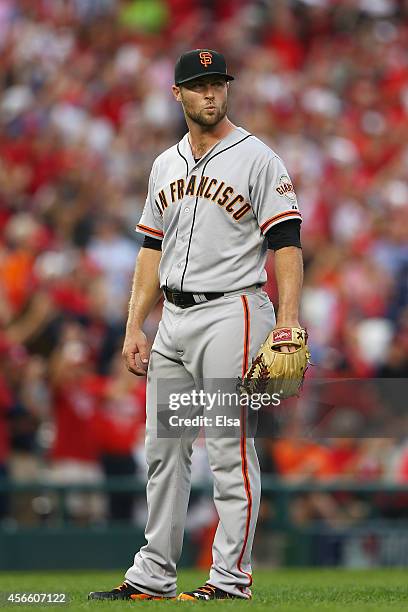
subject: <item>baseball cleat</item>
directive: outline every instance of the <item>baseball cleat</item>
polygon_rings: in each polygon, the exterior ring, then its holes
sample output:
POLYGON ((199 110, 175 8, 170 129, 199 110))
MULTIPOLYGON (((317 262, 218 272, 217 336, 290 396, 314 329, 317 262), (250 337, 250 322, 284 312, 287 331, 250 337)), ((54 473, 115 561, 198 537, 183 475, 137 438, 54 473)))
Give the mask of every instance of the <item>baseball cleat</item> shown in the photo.
POLYGON ((125 582, 110 591, 90 592, 88 596, 88 600, 132 600, 136 601, 143 600, 155 600, 153 601, 176 599, 175 597, 168 597, 151 595, 143 592, 125 582))
POLYGON ((177 599, 183 601, 206 601, 218 599, 238 599, 238 597, 230 594, 225 591, 207 583, 202 587, 190 592, 184 592, 180 593, 177 599))

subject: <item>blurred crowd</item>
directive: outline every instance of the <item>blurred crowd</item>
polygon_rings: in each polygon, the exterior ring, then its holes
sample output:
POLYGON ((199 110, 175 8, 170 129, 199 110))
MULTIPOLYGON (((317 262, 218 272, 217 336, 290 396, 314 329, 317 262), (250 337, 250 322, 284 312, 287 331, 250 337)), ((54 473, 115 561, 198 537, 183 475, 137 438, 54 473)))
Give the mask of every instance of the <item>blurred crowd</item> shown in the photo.
MULTIPOLYGON (((146 474, 142 450, 145 382, 127 373, 120 358, 132 272, 141 241, 134 231, 144 204, 149 172, 154 157, 181 138, 186 129, 182 114, 171 93, 175 58, 188 48, 207 47, 222 50, 236 79, 230 86, 229 117, 262 139, 282 156, 291 174, 303 214, 302 235, 305 278, 301 320, 309 330, 313 361, 312 376, 408 378, 408 1, 402 0, 35 0, 0 0, 0 474, 21 481, 47 478, 56 483, 97 482, 110 475, 146 474)), ((398 439, 301 442, 290 433, 278 442, 259 443, 264 470, 290 480, 351 478, 408 481, 408 450, 403 431, 398 439)), ((73 516, 130 518, 132 510, 128 497, 109 496, 108 509, 96 494, 91 500, 73 496, 69 510, 73 516)), ((298 521, 333 516, 335 499, 312 497, 293 508, 298 521)), ((146 323, 146 332, 152 341, 160 315, 160 305, 146 323)), ((267 292, 276 303, 272 253, 269 259, 267 292)), ((0 492, 0 516, 10 514, 10 503, 0 492)), ((197 469, 204 480, 210 477, 198 452, 197 469)))

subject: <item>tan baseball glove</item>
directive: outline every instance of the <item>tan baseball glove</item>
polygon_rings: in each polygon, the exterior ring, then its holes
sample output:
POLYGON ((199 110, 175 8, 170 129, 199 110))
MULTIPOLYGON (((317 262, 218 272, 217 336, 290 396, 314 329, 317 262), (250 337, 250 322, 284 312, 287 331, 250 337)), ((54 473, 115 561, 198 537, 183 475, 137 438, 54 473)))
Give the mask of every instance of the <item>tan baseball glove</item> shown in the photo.
POLYGON ((269 395, 278 394, 281 400, 298 394, 302 384, 307 367, 310 362, 310 354, 307 344, 308 335, 305 329, 297 328, 277 328, 272 331, 260 348, 254 360, 242 380, 241 391, 250 395, 254 393, 266 393, 269 395), (295 352, 284 353, 279 351, 279 347, 284 345, 295 346, 295 352))

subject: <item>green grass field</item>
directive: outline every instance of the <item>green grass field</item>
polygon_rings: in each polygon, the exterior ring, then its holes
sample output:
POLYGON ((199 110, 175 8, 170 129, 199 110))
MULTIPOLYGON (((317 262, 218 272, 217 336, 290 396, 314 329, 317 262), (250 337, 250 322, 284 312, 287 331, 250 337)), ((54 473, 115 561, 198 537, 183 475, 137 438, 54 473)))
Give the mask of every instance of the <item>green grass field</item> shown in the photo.
MULTIPOLYGON (((235 612, 243 610, 275 610, 280 612, 339 611, 406 612, 408 608, 408 570, 398 569, 352 571, 348 570, 327 569, 265 570, 256 570, 252 601, 196 602, 87 602, 87 595, 90 590, 100 590, 109 589, 123 580, 120 572, 91 572, 87 571, 69 572, 50 572, 4 573, 0 574, 0 592, 66 592, 70 599, 69 605, 28 605, 7 604, 3 599, 0 605, 4 610, 46 610, 65 609, 94 611, 117 610, 137 606, 146 606, 150 610, 167 609, 179 607, 204 606, 221 606, 235 612)), ((190 590, 200 585, 205 581, 206 575, 193 570, 183 570, 179 576, 179 590, 190 590)))

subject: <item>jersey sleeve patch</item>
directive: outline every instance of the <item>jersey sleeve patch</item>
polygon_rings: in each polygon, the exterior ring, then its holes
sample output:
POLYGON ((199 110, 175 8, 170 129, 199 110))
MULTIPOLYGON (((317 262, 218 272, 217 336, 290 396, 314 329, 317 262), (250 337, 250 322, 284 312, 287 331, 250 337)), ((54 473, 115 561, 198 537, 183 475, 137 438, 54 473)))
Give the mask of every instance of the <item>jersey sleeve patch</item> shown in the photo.
POLYGON ((300 212, 297 210, 289 210, 275 215, 264 221, 260 226, 261 231, 264 235, 272 226, 289 219, 302 219, 300 212))
POLYGON ((298 204, 295 191, 288 172, 283 162, 278 156, 274 155, 262 167, 257 174, 253 184, 251 196, 251 201, 255 215, 262 233, 265 234, 272 226, 289 219, 301 219, 301 215, 298 204))
POLYGON ((297 199, 293 185, 288 175, 282 174, 279 179, 275 187, 275 190, 278 195, 289 200, 292 204, 296 204, 297 199))
POLYGON ((142 224, 137 224, 135 229, 139 232, 147 235, 152 236, 158 239, 162 239, 164 237, 164 233, 161 231, 154 228, 152 228, 142 224))

